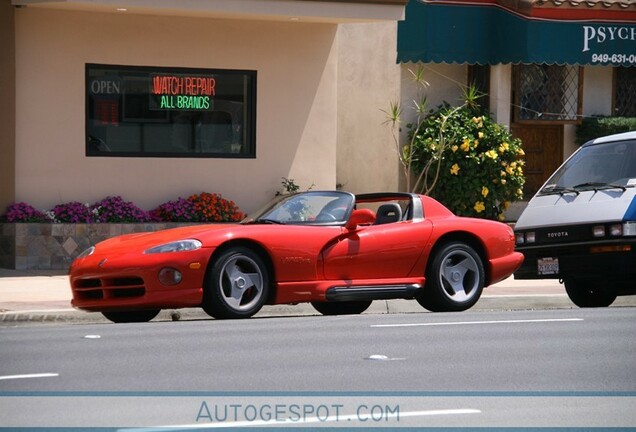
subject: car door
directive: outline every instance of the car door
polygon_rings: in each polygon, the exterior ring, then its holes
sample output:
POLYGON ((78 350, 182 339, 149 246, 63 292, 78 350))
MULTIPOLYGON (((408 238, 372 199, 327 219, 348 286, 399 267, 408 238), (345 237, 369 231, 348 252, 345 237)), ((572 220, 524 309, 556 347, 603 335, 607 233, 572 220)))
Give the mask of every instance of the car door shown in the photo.
MULTIPOLYGON (((432 224, 424 219, 417 221, 405 221, 378 225, 360 226, 356 230, 344 233, 340 241, 326 248, 323 254, 323 260, 325 279, 330 280, 349 280, 403 278, 409 275, 425 247, 432 231, 432 224)), ((424 269, 421 269, 423 275, 424 269)))

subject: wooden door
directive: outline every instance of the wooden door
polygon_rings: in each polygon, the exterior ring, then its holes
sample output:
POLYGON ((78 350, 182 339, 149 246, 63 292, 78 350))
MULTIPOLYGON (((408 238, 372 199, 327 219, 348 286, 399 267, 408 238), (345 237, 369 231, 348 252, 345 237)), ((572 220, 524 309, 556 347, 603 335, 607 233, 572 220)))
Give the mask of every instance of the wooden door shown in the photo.
POLYGON ((524 172, 526 180, 524 188, 524 198, 529 199, 533 196, 553 172, 560 166, 563 161, 563 125, 512 124, 511 131, 514 137, 521 139, 523 148, 525 153, 525 159, 526 163, 524 172))

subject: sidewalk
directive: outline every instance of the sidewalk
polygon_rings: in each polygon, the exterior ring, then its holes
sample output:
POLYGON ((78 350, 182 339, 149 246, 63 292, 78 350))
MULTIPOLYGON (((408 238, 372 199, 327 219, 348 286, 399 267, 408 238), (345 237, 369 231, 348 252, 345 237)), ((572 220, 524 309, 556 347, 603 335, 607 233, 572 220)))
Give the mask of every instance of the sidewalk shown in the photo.
MULTIPOLYGON (((71 322, 102 322, 107 321, 98 313, 90 313, 74 310, 70 305, 71 293, 67 275, 62 271, 25 271, 0 269, 0 322, 48 321, 71 322)), ((480 300, 472 310, 501 310, 563 308, 575 308, 568 298, 562 285, 555 280, 516 280, 512 277, 485 289, 480 300)), ((366 313, 420 313, 425 310, 415 301, 403 300, 390 300, 388 301, 375 301, 366 313)), ((255 316, 285 316, 314 315, 318 314, 309 303, 297 305, 286 305, 266 306, 255 316)), ((208 319, 209 317, 199 308, 177 310, 181 319, 208 319)), ((618 297, 614 305, 619 306, 636 306, 636 296, 618 297)), ((156 319, 175 319, 175 311, 165 310, 156 319)))

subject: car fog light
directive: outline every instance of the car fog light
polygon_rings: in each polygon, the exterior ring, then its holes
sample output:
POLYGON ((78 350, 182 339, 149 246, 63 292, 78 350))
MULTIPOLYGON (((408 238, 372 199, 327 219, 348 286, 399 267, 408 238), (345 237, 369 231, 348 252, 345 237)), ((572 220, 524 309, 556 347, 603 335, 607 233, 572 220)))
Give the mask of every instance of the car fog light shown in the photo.
POLYGON ((605 235, 605 227, 603 226, 594 226, 593 229, 593 236, 596 237, 604 237, 605 235))
POLYGON ((174 285, 179 284, 182 280, 182 274, 177 269, 167 267, 160 270, 158 277, 160 282, 165 285, 174 285))

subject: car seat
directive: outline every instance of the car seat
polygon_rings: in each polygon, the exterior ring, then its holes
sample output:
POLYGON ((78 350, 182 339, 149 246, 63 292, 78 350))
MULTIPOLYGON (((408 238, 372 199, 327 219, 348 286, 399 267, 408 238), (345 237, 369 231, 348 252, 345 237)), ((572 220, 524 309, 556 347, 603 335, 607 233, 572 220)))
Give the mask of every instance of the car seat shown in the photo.
POLYGON ((387 203, 389 204, 384 204, 379 207, 376 214, 376 220, 375 224, 377 225, 396 222, 400 221, 402 217, 402 211, 400 206, 396 203, 387 203))

